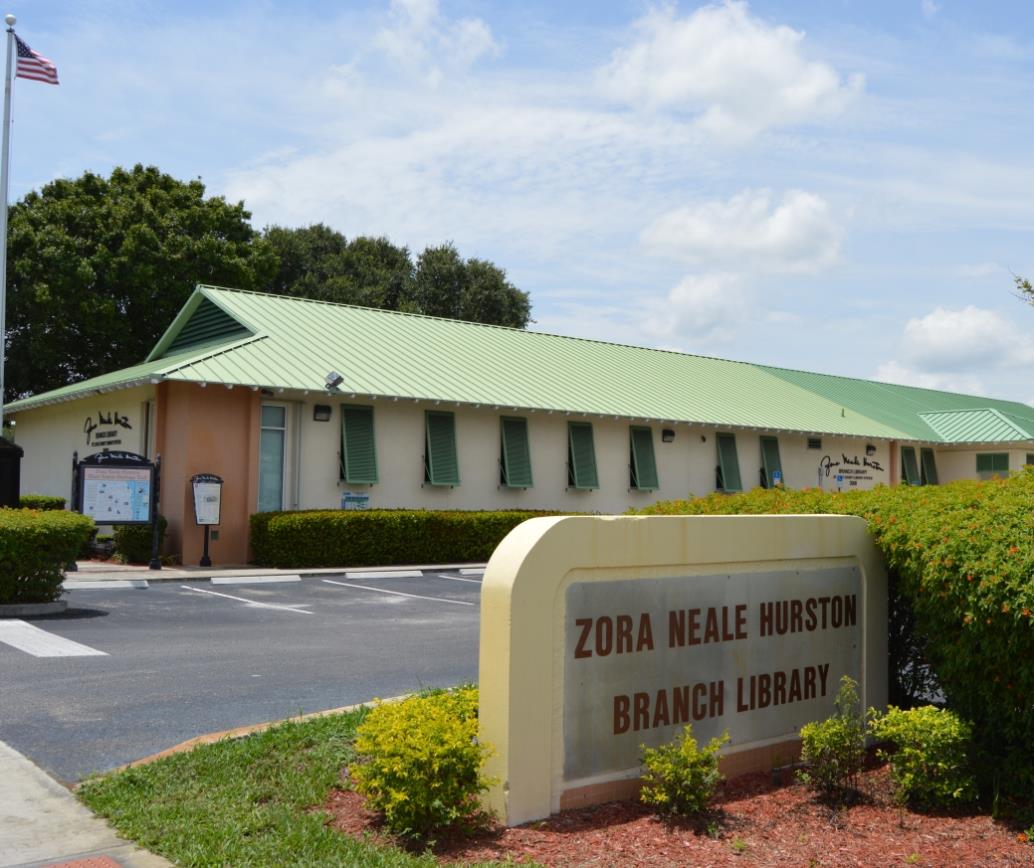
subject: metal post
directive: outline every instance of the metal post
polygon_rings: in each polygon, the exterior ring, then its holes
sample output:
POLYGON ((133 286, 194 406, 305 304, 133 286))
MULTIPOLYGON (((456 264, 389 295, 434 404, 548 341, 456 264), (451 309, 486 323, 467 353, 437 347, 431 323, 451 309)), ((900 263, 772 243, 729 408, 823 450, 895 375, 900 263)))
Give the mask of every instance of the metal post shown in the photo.
POLYGON ((150 570, 161 570, 162 566, 159 555, 159 517, 161 470, 161 455, 156 455, 151 517, 152 529, 152 556, 149 565, 150 570))
MULTIPOLYGON (((74 450, 72 462, 72 487, 70 501, 70 509, 77 512, 80 508, 78 501, 78 452, 74 450)), ((65 567, 65 572, 73 572, 78 571, 76 560, 73 558, 65 567)))
POLYGON ((15 16, 9 14, 4 18, 7 25, 7 48, 4 98, 2 148, 0 155, 0 430, 3 423, 3 405, 5 383, 4 376, 4 359, 6 348, 6 333, 5 329, 7 245, 10 138, 12 90, 12 68, 15 49, 15 37, 13 26, 16 21, 15 16))
POLYGON ((209 540, 210 526, 205 524, 204 529, 203 554, 199 565, 202 567, 210 567, 212 564, 209 554, 209 540))

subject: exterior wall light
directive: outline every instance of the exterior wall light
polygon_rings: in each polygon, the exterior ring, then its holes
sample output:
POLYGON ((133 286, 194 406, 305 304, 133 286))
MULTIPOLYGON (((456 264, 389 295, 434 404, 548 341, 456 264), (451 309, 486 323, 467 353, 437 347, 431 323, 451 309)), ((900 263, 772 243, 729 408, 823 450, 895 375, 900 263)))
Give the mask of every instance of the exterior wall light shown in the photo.
POLYGON ((675 431, 671 429, 663 429, 661 437, 663 443, 668 443, 672 442, 675 438, 675 431))
POLYGON ((343 381, 343 376, 339 373, 335 371, 329 371, 325 378, 325 382, 328 389, 336 389, 343 381))
POLYGON ((314 405, 313 416, 313 421, 324 422, 331 420, 332 409, 330 405, 314 405))

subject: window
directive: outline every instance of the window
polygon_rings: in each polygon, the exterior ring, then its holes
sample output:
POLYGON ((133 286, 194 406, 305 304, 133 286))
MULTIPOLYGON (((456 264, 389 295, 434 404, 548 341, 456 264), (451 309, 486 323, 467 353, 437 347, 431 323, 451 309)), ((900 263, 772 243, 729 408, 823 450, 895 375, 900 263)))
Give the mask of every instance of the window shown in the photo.
POLYGON ((598 489, 599 485, 594 447, 593 431, 591 423, 585 422, 568 422, 568 429, 569 437, 568 486, 578 489, 598 489))
POLYGON ((659 486, 651 427, 630 426, 630 487, 640 490, 657 490, 659 486))
POLYGON ((717 446, 718 460, 716 484, 717 489, 721 491, 732 492, 742 491, 742 485, 735 440, 735 436, 730 433, 717 433, 717 446))
POLYGON ((1025 460, 1025 465, 1029 466, 1030 465, 1034 465, 1034 453, 1027 453, 1025 460))
POLYGON ((921 481, 923 485, 936 485, 939 483, 933 449, 929 448, 922 448, 920 451, 920 461, 921 481))
POLYGON ((374 432, 373 408, 368 406, 341 405, 342 414, 340 478, 348 483, 373 484, 378 482, 378 476, 374 432))
POLYGON ((501 484, 508 487, 521 488, 531 488, 533 483, 528 435, 527 419, 519 417, 501 417, 501 456, 500 460, 501 484))
POLYGON ((283 506, 284 476, 284 463, 286 432, 286 406, 263 404, 260 409, 259 480, 258 507, 259 512, 282 510, 283 506))
POLYGON ((921 480, 914 446, 901 446, 901 478, 909 485, 917 486, 921 484, 921 480))
POLYGON ((760 440, 761 452, 761 487, 770 488, 776 484, 778 473, 778 481, 782 482, 782 472, 778 441, 776 437, 762 436, 760 440))
POLYGON ((1008 475, 1009 467, 1009 453, 978 453, 976 457, 976 470, 979 478, 984 480, 1008 475))
POLYGON ((425 481, 432 485, 455 486, 460 484, 455 433, 455 418, 452 412, 425 411, 425 481))

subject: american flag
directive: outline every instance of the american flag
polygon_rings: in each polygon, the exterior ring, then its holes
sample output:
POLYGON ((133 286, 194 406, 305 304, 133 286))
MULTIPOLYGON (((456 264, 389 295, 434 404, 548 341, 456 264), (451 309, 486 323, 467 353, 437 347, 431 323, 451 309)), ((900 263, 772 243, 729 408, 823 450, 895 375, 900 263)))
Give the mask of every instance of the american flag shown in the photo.
POLYGON ((17 36, 15 36, 17 47, 17 60, 16 77, 29 79, 55 85, 59 84, 56 66, 53 62, 33 50, 17 36))

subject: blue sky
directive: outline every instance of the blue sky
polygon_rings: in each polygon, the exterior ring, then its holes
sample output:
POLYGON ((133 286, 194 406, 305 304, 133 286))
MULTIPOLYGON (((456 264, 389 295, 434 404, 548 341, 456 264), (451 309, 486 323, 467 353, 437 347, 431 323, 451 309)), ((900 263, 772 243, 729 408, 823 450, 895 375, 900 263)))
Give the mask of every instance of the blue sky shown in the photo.
POLYGON ((54 179, 143 161, 182 178, 201 177, 211 192, 246 201, 257 226, 325 222, 348 235, 381 234, 416 251, 451 239, 464 255, 491 258, 532 296, 535 329, 813 370, 1034 401, 1034 311, 1012 295, 1012 273, 1034 275, 1034 3, 990 0, 819 0, 695 3, 394 0, 364 3, 270 3, 11 0, 21 38, 59 66, 60 87, 16 81, 11 199, 54 179))

